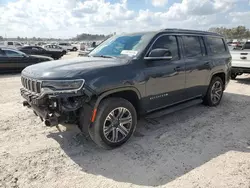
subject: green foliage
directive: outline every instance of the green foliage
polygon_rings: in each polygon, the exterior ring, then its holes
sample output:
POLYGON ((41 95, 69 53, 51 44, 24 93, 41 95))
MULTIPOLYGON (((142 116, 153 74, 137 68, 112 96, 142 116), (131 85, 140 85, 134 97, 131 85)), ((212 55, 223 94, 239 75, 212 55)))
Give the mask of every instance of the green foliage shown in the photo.
POLYGON ((103 40, 111 36, 112 35, 107 35, 109 36, 94 34, 95 35, 89 34, 84 33, 82 34, 77 35, 74 39, 73 37, 73 40, 82 41, 94 41, 103 40))
POLYGON ((244 26, 240 26, 233 28, 217 27, 210 28, 209 31, 218 33, 224 36, 228 39, 250 39, 250 30, 248 29, 244 26))

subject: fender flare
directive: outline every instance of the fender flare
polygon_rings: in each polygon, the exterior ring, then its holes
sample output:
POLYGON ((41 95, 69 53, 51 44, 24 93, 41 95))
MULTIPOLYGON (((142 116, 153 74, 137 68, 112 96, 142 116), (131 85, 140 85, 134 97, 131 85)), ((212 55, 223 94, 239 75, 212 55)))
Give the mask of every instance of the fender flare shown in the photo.
MULTIPOLYGON (((222 69, 219 70, 215 71, 211 74, 210 75, 209 80, 208 78, 208 83, 209 85, 211 81, 214 76, 215 75, 220 73, 224 73, 226 77, 226 72, 222 69)), ((226 78, 225 77, 225 79, 226 79, 226 78)))
POLYGON ((115 93, 123 91, 134 91, 137 95, 138 99, 141 99, 141 96, 139 91, 134 87, 120 87, 122 88, 118 88, 110 90, 109 90, 101 94, 97 99, 94 106, 94 110, 96 110, 98 107, 103 98, 104 98, 109 95, 115 93))

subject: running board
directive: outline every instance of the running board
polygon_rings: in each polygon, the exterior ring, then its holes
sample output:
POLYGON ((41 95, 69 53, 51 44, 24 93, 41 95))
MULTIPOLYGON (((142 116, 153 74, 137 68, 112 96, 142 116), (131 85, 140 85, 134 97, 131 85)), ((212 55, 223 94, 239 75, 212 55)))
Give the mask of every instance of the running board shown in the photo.
POLYGON ((197 99, 193 100, 179 104, 180 105, 171 106, 161 110, 157 110, 156 112, 153 112, 145 116, 147 117, 144 118, 148 119, 151 119, 158 118, 171 113, 187 108, 191 107, 195 105, 201 104, 204 101, 201 99, 197 99))

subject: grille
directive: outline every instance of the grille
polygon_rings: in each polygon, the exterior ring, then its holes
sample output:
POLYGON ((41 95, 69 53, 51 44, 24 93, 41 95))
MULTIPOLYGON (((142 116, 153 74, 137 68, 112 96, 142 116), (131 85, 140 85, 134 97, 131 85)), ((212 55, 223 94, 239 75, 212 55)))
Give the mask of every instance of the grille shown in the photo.
POLYGON ((32 92, 37 93, 41 93, 41 82, 36 80, 28 79, 30 78, 21 77, 21 80, 23 87, 32 92))

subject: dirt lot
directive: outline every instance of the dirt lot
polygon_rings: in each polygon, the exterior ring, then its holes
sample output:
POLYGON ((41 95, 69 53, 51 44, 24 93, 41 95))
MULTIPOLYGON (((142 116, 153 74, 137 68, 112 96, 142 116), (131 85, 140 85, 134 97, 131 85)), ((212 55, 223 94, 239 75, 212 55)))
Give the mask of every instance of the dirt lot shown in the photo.
POLYGON ((250 76, 242 76, 236 81, 232 81, 228 87, 220 106, 216 108, 210 108, 200 105, 196 106, 159 118, 149 121, 141 120, 134 136, 125 146, 112 151, 107 151, 99 148, 81 134, 77 128, 60 126, 60 131, 55 128, 46 128, 40 120, 34 115, 32 111, 22 107, 22 99, 19 94, 20 82, 20 75, 0 75, 0 82, 0 187, 41 187, 48 188, 55 187, 108 188, 147 187, 152 186, 182 188, 196 187, 217 188, 250 188, 250 76))

